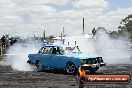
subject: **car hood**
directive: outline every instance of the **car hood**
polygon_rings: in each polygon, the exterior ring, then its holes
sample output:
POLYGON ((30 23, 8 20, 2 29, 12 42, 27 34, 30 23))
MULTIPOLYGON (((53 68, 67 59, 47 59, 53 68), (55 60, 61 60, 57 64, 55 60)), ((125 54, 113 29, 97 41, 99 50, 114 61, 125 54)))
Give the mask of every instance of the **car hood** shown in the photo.
POLYGON ((86 53, 84 52, 81 52, 77 53, 72 53, 66 56, 71 57, 82 59, 95 58, 100 57, 98 55, 86 53))

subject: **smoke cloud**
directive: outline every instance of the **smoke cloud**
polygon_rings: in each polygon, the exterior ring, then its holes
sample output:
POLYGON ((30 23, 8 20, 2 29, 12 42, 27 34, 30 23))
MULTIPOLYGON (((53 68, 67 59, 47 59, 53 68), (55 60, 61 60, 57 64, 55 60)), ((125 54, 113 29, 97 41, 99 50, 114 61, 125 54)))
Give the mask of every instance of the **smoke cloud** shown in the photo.
POLYGON ((81 50, 92 54, 96 54, 102 57, 103 57, 104 62, 106 62, 108 64, 131 64, 130 60, 131 54, 131 52, 130 47, 129 47, 127 38, 123 39, 124 38, 115 39, 111 39, 108 34, 103 31, 99 30, 101 31, 98 31, 95 37, 91 37, 93 36, 89 35, 89 38, 86 38, 86 36, 81 36, 83 35, 78 36, 74 36, 66 38, 66 43, 69 42, 70 42, 71 45, 75 45, 74 42, 76 41, 78 46, 79 46, 81 50))
POLYGON ((27 41, 23 43, 19 43, 15 44, 9 48, 9 51, 8 49, 7 54, 5 62, 6 65, 10 65, 12 68, 12 69, 20 71, 33 71, 34 69, 32 66, 27 63, 28 58, 28 54, 34 53, 38 53, 39 50, 42 45, 41 44, 41 43, 35 40, 31 40, 29 41, 28 39, 27 41))
MULTIPOLYGON (((111 39, 108 35, 108 34, 103 31, 98 31, 95 37, 92 37, 92 35, 89 35, 89 37, 83 36, 82 35, 78 36, 72 36, 66 37, 65 42, 65 44, 68 44, 69 41, 70 45, 73 45, 74 47, 76 40, 76 43, 80 48, 81 51, 87 52, 92 54, 96 54, 102 57, 103 57, 104 62, 108 64, 132 64, 130 63, 131 51, 132 51, 129 47, 127 43, 128 41, 125 39, 121 38, 114 40, 116 39, 111 39)), ((23 71, 32 71, 35 69, 27 63, 28 58, 28 54, 34 53, 38 53, 39 49, 42 47, 42 43, 33 39, 29 41, 29 40, 24 43, 19 43, 15 44, 9 48, 8 53, 7 51, 7 56, 5 61, 7 65, 10 65, 14 70, 23 71)))

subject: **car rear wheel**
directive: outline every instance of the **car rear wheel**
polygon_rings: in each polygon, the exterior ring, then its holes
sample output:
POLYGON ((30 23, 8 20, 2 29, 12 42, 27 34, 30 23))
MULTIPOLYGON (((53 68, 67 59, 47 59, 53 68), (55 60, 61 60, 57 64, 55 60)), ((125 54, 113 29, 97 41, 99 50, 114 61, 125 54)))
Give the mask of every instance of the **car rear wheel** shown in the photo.
POLYGON ((39 72, 43 70, 43 66, 41 62, 39 61, 36 62, 37 71, 39 72))
POLYGON ((77 70, 75 65, 73 64, 75 63, 69 62, 66 64, 65 70, 67 74, 76 75, 77 70))

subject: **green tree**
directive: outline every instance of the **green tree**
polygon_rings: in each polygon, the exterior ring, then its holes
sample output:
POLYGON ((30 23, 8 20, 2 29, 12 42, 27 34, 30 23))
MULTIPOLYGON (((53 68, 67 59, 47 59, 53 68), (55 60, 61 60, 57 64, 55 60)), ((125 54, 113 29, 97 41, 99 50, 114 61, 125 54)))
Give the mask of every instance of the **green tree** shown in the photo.
MULTIPOLYGON (((130 34, 131 41, 132 39, 132 14, 128 15, 126 18, 122 19, 123 20, 119 23, 122 25, 117 28, 121 29, 121 32, 127 32, 130 34)), ((121 33, 121 34, 122 34, 123 33, 121 33)))
POLYGON ((53 35, 50 35, 48 38, 49 40, 53 40, 54 36, 53 38, 53 35))
POLYGON ((115 38, 118 36, 118 32, 116 31, 112 31, 109 33, 110 37, 115 38))

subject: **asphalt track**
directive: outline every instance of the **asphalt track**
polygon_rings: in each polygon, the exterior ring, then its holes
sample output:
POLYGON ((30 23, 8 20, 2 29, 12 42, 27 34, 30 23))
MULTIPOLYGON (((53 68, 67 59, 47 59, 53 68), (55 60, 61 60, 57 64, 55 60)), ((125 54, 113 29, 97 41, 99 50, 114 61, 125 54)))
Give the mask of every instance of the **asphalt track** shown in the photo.
MULTIPOLYGON (((50 71, 48 70, 43 72, 27 71, 17 71, 13 70, 10 66, 2 65, 2 61, 0 64, 0 88, 79 88, 79 86, 76 80, 76 76, 69 75, 65 75, 64 72, 56 70, 52 70, 50 71)), ((98 71, 97 72, 96 74, 128 74, 132 75, 132 65, 129 65, 126 64, 122 65, 109 65, 102 68, 98 71)), ((123 84, 92 84, 86 83, 84 86, 84 88, 132 88, 132 82, 123 84)), ((4 57, 1 57, 1 61, 3 58, 4 57)), ((89 74, 88 72, 87 74, 89 74)))

